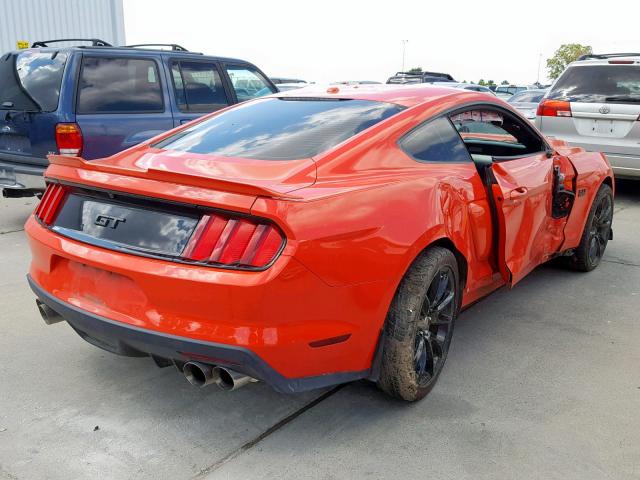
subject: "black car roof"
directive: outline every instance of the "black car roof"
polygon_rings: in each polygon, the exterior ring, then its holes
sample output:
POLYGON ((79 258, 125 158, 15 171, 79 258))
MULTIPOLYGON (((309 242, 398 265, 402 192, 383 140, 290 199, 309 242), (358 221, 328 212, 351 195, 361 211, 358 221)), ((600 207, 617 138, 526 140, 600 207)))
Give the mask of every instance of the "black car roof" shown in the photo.
MULTIPOLYGON (((65 51, 92 52, 111 52, 135 56, 136 52, 153 53, 168 56, 180 56, 198 58, 202 58, 229 63, 240 63, 254 66, 251 62, 236 58, 211 55, 205 55, 201 52, 197 52, 178 50, 168 50, 156 48, 145 48, 121 46, 105 46, 76 45, 72 46, 59 46, 35 47, 37 50, 46 52, 65 51)), ((12 53, 20 53, 26 50, 19 50, 12 53)))

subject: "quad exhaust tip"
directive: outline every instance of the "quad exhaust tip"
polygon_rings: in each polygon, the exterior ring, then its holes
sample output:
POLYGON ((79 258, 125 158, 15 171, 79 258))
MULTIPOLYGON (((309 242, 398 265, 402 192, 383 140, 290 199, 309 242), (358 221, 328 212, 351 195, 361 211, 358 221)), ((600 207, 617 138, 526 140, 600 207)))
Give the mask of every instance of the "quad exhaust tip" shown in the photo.
POLYGON ((198 362, 190 362, 184 363, 183 372, 187 380, 193 385, 200 387, 204 387, 213 384, 226 391, 231 391, 236 390, 252 382, 257 382, 257 380, 244 374, 223 367, 215 366, 198 362))

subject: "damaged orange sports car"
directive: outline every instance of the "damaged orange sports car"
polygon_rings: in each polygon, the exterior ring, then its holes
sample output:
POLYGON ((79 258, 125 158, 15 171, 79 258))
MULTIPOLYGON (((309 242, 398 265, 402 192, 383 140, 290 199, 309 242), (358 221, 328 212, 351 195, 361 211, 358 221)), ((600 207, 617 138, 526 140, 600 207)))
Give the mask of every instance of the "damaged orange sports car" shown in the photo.
POLYGON ((103 349, 127 356, 150 356, 158 366, 176 366, 191 383, 233 389, 259 379, 282 392, 298 392, 359 379, 374 380, 385 393, 410 401, 422 398, 433 388, 446 360, 458 311, 502 286, 513 286, 541 263, 554 259, 585 272, 596 268, 612 235, 614 177, 606 157, 543 136, 525 119, 499 99, 481 93, 420 85, 399 87, 365 86, 297 90, 265 97, 216 112, 108 158, 89 162, 77 157, 52 155, 46 175, 48 189, 26 226, 33 258, 28 279, 46 323, 65 320, 83 339, 103 349))

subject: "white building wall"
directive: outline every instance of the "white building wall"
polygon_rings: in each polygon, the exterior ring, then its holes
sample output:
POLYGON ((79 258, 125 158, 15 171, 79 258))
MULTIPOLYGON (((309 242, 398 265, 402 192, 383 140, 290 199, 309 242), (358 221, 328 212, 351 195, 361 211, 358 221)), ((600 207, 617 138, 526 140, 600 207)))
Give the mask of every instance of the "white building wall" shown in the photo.
POLYGON ((125 45, 124 21, 122 0, 0 0, 0 55, 8 51, 17 50, 17 41, 26 41, 30 43, 37 41, 65 38, 98 38, 114 45, 125 45))

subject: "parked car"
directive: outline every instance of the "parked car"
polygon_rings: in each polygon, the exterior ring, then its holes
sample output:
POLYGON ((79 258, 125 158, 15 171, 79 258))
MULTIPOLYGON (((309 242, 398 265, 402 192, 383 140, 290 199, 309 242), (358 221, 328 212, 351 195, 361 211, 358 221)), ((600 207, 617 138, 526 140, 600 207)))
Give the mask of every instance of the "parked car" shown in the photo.
POLYGON ((306 85, 308 82, 304 80, 300 79, 293 78, 279 77, 270 77, 271 81, 276 85, 285 84, 302 84, 306 85))
POLYGON ((493 91, 489 87, 485 86, 467 83, 449 82, 433 82, 433 85, 437 86, 441 86, 453 88, 457 88, 495 95, 493 91))
POLYGON ((536 124, 545 134, 557 136, 565 139, 569 144, 581 147, 587 150, 604 152, 611 163, 616 176, 640 179, 640 53, 614 53, 612 54, 596 54, 584 56, 578 61, 571 63, 554 84, 546 97, 538 106, 536 124))
POLYGON ((512 106, 520 111, 528 120, 535 120, 538 105, 548 90, 536 89, 538 90, 526 90, 515 94, 507 100, 512 106))
POLYGON ((494 93, 499 97, 506 100, 517 93, 530 89, 526 86, 506 85, 500 85, 495 87, 494 93))
POLYGON ((350 81, 344 81, 332 82, 331 85, 352 85, 350 86, 357 85, 378 85, 383 83, 381 82, 369 80, 352 80, 350 81))
POLYGON ((397 72, 396 74, 388 79, 386 83, 389 84, 405 84, 422 83, 445 82, 455 82, 454 78, 450 75, 445 73, 431 72, 414 73, 408 72, 397 72))
POLYGON ((281 84, 276 84, 277 89, 281 92, 298 89, 308 86, 308 84, 304 83, 279 83, 281 84))
POLYGON ((109 156, 174 127, 226 106, 277 91, 275 87, 256 66, 243 60, 208 56, 191 52, 177 45, 169 45, 170 51, 154 49, 162 45, 142 45, 133 47, 114 47, 96 39, 93 46, 54 47, 56 41, 36 42, 31 49, 4 54, 0 59, 0 185, 5 196, 28 196, 42 193, 45 187, 42 175, 48 164, 47 155, 56 153, 82 155, 86 160, 109 156))
POLYGON ((386 393, 413 402, 431 391, 445 363, 458 311, 504 285, 515 285, 539 264, 559 256, 577 270, 588 271, 598 266, 610 238, 613 209, 613 175, 604 155, 567 147, 563 141, 544 138, 533 125, 492 96, 471 91, 417 86, 389 88, 334 87, 281 93, 217 112, 103 160, 91 163, 76 157, 53 155, 47 172, 48 190, 25 226, 33 256, 28 279, 47 324, 65 319, 82 338, 99 347, 122 355, 151 356, 159 366, 176 365, 195 386, 215 383, 228 390, 260 379, 282 392, 297 392, 365 378, 375 381, 386 393))

